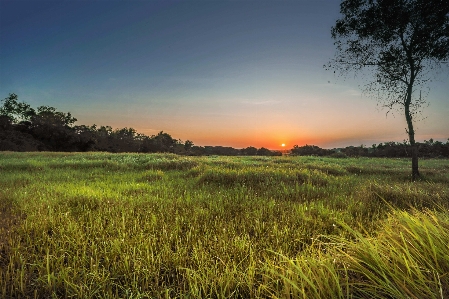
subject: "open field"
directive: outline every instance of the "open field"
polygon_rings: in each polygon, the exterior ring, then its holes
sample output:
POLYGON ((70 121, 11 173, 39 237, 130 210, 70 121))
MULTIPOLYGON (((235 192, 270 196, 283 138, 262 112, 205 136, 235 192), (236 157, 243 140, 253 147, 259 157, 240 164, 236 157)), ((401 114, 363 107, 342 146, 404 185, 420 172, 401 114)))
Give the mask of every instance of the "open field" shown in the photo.
POLYGON ((346 159, 303 157, 184 157, 166 154, 50 153, 22 153, 2 152, 0 159, 0 298, 445 298, 449 296, 449 160, 420 160, 422 181, 410 183, 410 161, 402 159, 346 159))

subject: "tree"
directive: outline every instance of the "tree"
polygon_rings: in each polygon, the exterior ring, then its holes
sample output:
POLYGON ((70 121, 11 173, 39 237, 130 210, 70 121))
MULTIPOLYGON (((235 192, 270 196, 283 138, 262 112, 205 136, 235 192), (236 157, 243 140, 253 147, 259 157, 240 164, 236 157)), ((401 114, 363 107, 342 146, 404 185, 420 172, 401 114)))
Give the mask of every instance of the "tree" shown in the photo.
POLYGON ((57 111, 56 108, 48 106, 41 106, 37 108, 37 113, 30 118, 29 131, 35 139, 45 144, 48 150, 57 151, 70 151, 74 150, 74 143, 77 137, 73 125, 78 120, 72 116, 70 112, 66 113, 57 111))
POLYGON ((8 97, 2 100, 3 104, 0 108, 0 115, 8 117, 13 123, 18 123, 22 121, 29 121, 32 117, 36 115, 35 110, 28 104, 24 102, 18 102, 18 97, 15 93, 10 93, 8 97))
POLYGON ((186 140, 184 144, 184 148, 186 152, 189 152, 194 145, 194 143, 192 141, 188 140, 186 140))
POLYGON ((249 156, 254 156, 258 154, 258 149, 252 146, 249 146, 249 147, 242 149, 241 150, 242 155, 249 156))
POLYGON ((334 39, 337 51, 335 59, 331 61, 327 67, 338 71, 343 74, 353 71, 358 71, 368 69, 372 71, 373 77, 366 86, 366 91, 377 96, 378 100, 390 111, 396 107, 404 113, 407 125, 406 131, 410 142, 412 154, 412 181, 419 177, 418 160, 418 148, 415 142, 415 132, 413 124, 426 102, 422 97, 421 91, 417 93, 418 87, 423 85, 430 80, 429 72, 440 66, 443 61, 449 58, 449 1, 445 0, 343 0, 340 6, 340 11, 343 17, 337 21, 331 32, 334 39))
POLYGON ((151 142, 149 146, 149 151, 152 152, 173 152, 176 145, 178 143, 177 140, 173 139, 171 135, 162 131, 161 131, 156 135, 151 136, 151 142))
POLYGON ((61 126, 72 127, 73 125, 77 120, 76 118, 72 117, 72 116, 70 112, 66 113, 57 111, 56 108, 49 106, 41 106, 37 108, 38 112, 36 116, 35 114, 32 119, 33 121, 38 120, 42 122, 45 122, 54 126, 61 126))
POLYGON ((97 143, 97 127, 95 124, 91 126, 81 125, 73 126, 75 138, 74 144, 77 151, 85 152, 88 151, 94 150, 97 143))
POLYGON ((266 148, 262 147, 257 150, 257 155, 260 156, 272 156, 273 154, 273 152, 266 148))

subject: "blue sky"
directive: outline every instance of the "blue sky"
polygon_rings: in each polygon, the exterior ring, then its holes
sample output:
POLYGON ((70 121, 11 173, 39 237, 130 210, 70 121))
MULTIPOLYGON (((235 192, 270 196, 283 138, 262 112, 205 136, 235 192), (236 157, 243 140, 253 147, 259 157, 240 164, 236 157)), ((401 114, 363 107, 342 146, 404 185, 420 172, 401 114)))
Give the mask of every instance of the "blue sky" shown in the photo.
MULTIPOLYGON (((335 51, 329 30, 339 16, 339 0, 254 1, 0 1, 0 97, 5 98, 12 92, 33 106, 51 105, 65 112, 70 111, 78 120, 78 124, 110 125, 114 128, 132 127, 149 136, 164 131, 181 140, 191 139, 196 145, 224 145, 237 147, 260 146, 276 149, 284 142, 289 149, 294 145, 312 144, 329 147, 378 143, 384 141, 401 141, 407 138, 405 120, 401 113, 385 117, 385 111, 377 109, 375 100, 361 94, 362 77, 340 78, 322 68, 334 55, 335 51)), ((428 99, 431 105, 424 112, 426 119, 417 123, 417 140, 431 139, 446 140, 449 136, 449 75, 443 71, 431 84, 428 99)))

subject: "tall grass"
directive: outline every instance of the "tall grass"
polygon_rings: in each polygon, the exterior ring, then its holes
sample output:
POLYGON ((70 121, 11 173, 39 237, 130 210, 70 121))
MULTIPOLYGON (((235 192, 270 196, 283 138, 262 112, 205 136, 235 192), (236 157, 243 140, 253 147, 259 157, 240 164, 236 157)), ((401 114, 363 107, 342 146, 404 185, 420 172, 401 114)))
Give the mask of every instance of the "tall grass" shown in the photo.
POLYGON ((163 154, 51 153, 0 153, 0 298, 345 298, 444 298, 449 296, 449 180, 447 160, 423 160, 421 167, 424 180, 412 183, 408 177, 409 167, 407 159, 342 159, 303 157, 184 157, 163 154))

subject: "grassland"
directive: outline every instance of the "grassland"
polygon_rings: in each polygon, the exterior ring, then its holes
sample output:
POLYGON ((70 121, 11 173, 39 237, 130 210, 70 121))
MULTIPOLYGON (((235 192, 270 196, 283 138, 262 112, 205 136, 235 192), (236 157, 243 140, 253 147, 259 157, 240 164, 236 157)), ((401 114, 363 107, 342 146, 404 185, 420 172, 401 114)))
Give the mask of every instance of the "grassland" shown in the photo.
POLYGON ((0 298, 445 298, 449 297, 449 160, 421 160, 422 181, 410 182, 410 161, 401 159, 341 159, 306 157, 186 157, 164 154, 50 153, 14 153, 2 152, 0 159, 0 298))

